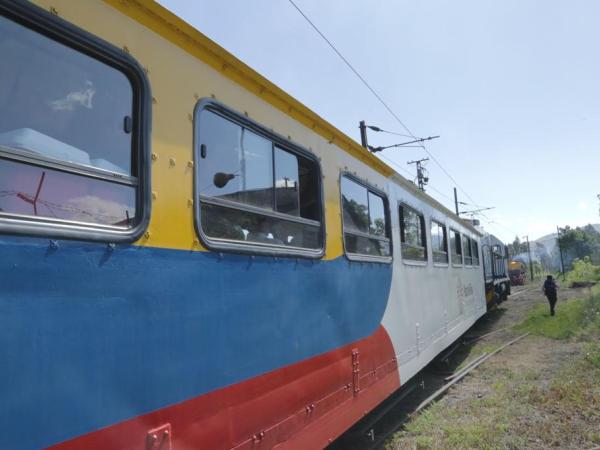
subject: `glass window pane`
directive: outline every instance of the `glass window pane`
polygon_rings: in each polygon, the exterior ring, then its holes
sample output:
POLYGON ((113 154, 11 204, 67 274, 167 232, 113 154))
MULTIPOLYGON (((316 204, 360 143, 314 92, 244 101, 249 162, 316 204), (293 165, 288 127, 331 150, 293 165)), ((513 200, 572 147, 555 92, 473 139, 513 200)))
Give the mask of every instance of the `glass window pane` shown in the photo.
POLYGON ((464 236, 463 237, 463 255, 465 256, 469 256, 470 254, 470 242, 468 237, 464 236))
POLYGON ((134 187, 101 180, 8 160, 0 158, 0 214, 16 214, 20 215, 124 227, 132 226, 136 213, 136 195, 134 187))
POLYGON ((239 194, 238 201, 269 209, 273 209, 273 154, 272 143, 268 140, 263 138, 245 129, 244 128, 242 136, 242 155, 240 180, 241 184, 241 191, 239 194))
POLYGON ((443 263, 447 263, 448 261, 446 228, 442 225, 436 222, 432 221, 431 224, 432 249, 434 262, 443 263))
POLYGON ((343 220, 344 228, 349 231, 356 231, 368 233, 369 229, 368 204, 368 192, 366 188, 351 180, 342 176, 341 186, 343 209, 343 220))
POLYGON ((390 247, 390 242, 386 240, 383 240, 354 235, 350 233, 345 233, 345 244, 347 253, 368 255, 375 256, 383 256, 385 257, 390 256, 391 252, 390 247))
POLYGON ((206 156, 198 161, 200 178, 199 195, 211 196, 253 205, 269 209, 273 209, 273 179, 272 146, 271 142, 210 111, 203 111, 200 118, 198 134, 201 146, 204 146, 206 156))
POLYGON ((304 218, 320 221, 322 212, 321 204, 320 179, 320 170, 317 163, 307 158, 299 157, 299 191, 300 201, 300 215, 304 218))
POLYGON ((298 157, 286 151, 275 148, 274 156, 275 160, 275 185, 276 207, 277 211, 292 215, 299 216, 300 212, 299 185, 298 157))
POLYGON ((451 246, 452 262, 455 264, 462 264, 462 245, 460 233, 459 233, 451 229, 451 246))
POLYGON ((426 252, 424 247, 419 246, 415 246, 408 244, 402 243, 402 255, 404 259, 415 260, 426 260, 426 252))
POLYGON ((411 208, 402 206, 403 230, 403 235, 404 239, 403 242, 414 246, 424 246, 421 223, 421 215, 411 208))
POLYGON ((132 134, 124 129, 125 118, 132 116, 132 85, 124 74, 109 66, 0 16, 0 59, 3 67, 0 71, 0 145, 49 158, 135 176, 132 167, 132 134))
POLYGON ((280 246, 313 249, 320 249, 322 245, 321 231, 319 226, 298 223, 268 216, 244 211, 233 208, 201 204, 201 224, 203 232, 210 238, 218 238, 251 243, 256 243, 280 246))
POLYGON ((424 219, 423 215, 408 206, 400 205, 401 232, 402 244, 401 242, 402 255, 404 259, 413 260, 427 260, 427 255, 425 244, 425 237, 423 233, 424 223, 424 219))
POLYGON ((471 240, 468 236, 463 236, 463 253, 464 263, 468 265, 472 265, 471 246, 471 240))
POLYGON ((387 235, 386 228, 386 221, 384 199, 370 191, 368 194, 369 208, 369 233, 375 235, 384 237, 387 235))
POLYGON ((431 242, 432 250, 437 251, 441 250, 440 249, 440 243, 441 239, 440 232, 441 230, 437 223, 436 223, 432 221, 430 226, 431 242))
POLYGON ((474 240, 471 241, 472 247, 472 257, 473 265, 479 265, 479 258, 478 243, 474 240))

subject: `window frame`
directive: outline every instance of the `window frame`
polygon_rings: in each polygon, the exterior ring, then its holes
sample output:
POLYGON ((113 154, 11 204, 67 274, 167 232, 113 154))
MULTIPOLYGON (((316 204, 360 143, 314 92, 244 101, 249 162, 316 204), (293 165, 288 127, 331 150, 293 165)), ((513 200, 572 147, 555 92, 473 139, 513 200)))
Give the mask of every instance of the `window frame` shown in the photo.
POLYGON ((429 251, 428 247, 430 246, 427 241, 427 221, 424 213, 407 202, 400 200, 397 206, 399 225, 400 250, 402 261, 408 264, 424 266, 428 265, 429 259, 429 251), (417 259, 405 257, 402 247, 404 243, 402 239, 403 229, 402 231, 403 223, 400 213, 401 208, 406 208, 411 210, 418 215, 420 219, 421 233, 424 240, 424 246, 410 246, 414 248, 420 247, 423 248, 424 254, 424 259, 417 259))
POLYGON ((342 231, 341 238, 345 256, 349 261, 371 262, 378 263, 391 264, 393 260, 393 246, 391 220, 389 206, 389 201, 386 193, 380 189, 368 183, 349 171, 341 171, 338 181, 339 190, 340 212, 342 231), (369 255, 358 253, 352 253, 347 251, 345 238, 346 230, 343 216, 344 216, 343 204, 342 181, 344 177, 357 184, 363 187, 367 190, 367 200, 369 192, 383 198, 386 226, 386 237, 384 238, 368 233, 356 231, 348 231, 349 234, 369 239, 375 239, 381 241, 388 241, 390 252, 390 256, 383 256, 369 255))
POLYGON ((326 226, 321 161, 315 154, 253 120, 243 114, 212 98, 202 98, 197 101, 194 110, 193 119, 194 197, 194 224, 197 235, 204 246, 208 249, 215 252, 227 252, 258 255, 319 259, 325 255, 326 245, 326 226), (197 129, 200 123, 200 118, 203 111, 209 111, 222 117, 270 141, 273 149, 277 148, 307 159, 313 163, 318 172, 315 176, 317 183, 320 221, 290 215, 273 210, 268 210, 255 206, 229 200, 205 197, 201 201, 198 189, 201 184, 199 167, 201 163, 199 139, 197 129), (321 248, 314 250, 304 248, 257 242, 220 238, 209 237, 203 231, 201 221, 201 203, 232 209, 305 225, 320 226, 321 248))
POLYGON ((449 249, 450 243, 449 235, 448 230, 448 226, 443 222, 434 218, 430 218, 429 232, 430 236, 431 248, 432 261, 434 266, 441 267, 448 267, 450 263, 451 257, 449 249), (436 251, 433 247, 433 237, 431 234, 431 227, 435 224, 443 229, 445 233, 446 241, 446 252, 445 252, 447 260, 446 262, 435 262, 435 253, 442 253, 444 252, 436 251))
POLYGON ((80 240, 111 243, 128 243, 138 240, 147 229, 151 214, 150 155, 151 133, 151 93, 149 81, 143 68, 131 55, 102 39, 28 2, 7 2, 0 0, 0 16, 5 18, 47 38, 108 66, 126 76, 131 85, 132 93, 132 168, 138 177, 125 175, 37 155, 24 154, 6 149, 0 150, 0 158, 16 162, 106 181, 135 187, 136 215, 137 221, 133 227, 129 228, 60 219, 12 214, 0 215, 0 234, 19 235, 80 240))
MULTIPOLYGON (((451 250, 449 257, 450 256, 452 266, 457 267, 462 267, 464 264, 463 246, 462 241, 462 234, 457 230, 451 227, 450 228, 450 232, 458 236, 460 240, 460 250, 461 248, 460 257, 460 262, 455 262, 453 258, 453 254, 451 250)), ((449 239, 452 240, 452 237, 449 239)), ((455 246, 452 247, 456 248, 455 246)))

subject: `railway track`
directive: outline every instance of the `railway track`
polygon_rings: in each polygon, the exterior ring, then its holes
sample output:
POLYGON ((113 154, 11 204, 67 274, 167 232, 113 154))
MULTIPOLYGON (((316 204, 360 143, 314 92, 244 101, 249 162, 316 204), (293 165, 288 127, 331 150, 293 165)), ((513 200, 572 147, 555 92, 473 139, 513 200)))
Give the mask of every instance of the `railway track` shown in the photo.
MULTIPOLYGON (((383 403, 330 445, 327 450, 378 449, 415 414, 444 392, 444 386, 458 382, 473 369, 506 346, 523 337, 524 335, 499 347, 493 352, 474 358, 460 371, 455 371, 468 357, 471 346, 478 341, 505 331, 508 328, 487 329, 485 333, 479 332, 477 323, 471 331, 474 335, 466 334, 425 368, 405 385, 383 403)), ((538 289, 538 287, 527 286, 513 291, 509 299, 518 299, 521 295, 538 289)), ((482 322, 489 322, 489 317, 482 322)))

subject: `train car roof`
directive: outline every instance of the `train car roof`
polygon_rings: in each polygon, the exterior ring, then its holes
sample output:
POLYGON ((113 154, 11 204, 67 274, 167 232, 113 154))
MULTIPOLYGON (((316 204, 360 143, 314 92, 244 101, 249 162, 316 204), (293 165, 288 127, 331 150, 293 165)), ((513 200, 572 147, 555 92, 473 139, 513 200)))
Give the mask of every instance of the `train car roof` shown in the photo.
POLYGON ((305 126, 380 173, 398 183, 417 197, 450 217, 477 235, 482 235, 470 222, 461 218, 442 204, 419 189, 413 184, 371 153, 367 151, 353 139, 281 89, 189 24, 164 7, 154 1, 126 0, 103 0, 108 4, 134 20, 152 30, 175 45, 209 65, 214 69, 305 126))

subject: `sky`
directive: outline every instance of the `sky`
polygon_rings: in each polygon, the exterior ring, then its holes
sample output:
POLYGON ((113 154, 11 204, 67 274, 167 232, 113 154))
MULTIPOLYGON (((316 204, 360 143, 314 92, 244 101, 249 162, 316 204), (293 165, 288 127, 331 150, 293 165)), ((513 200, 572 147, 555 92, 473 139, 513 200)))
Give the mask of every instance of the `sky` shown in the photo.
MULTIPOLYGON (((454 181, 431 159, 426 165, 431 180, 425 191, 453 210, 453 187, 457 185, 462 212, 488 206, 495 208, 477 216, 486 229, 507 242, 526 235, 532 240, 556 231, 556 226, 599 223, 600 115, 600 59, 597 55, 597 44, 600 40, 600 2, 576 0, 567 1, 519 0, 424 1, 390 0, 293 0, 378 93, 415 136, 441 135, 428 143, 427 148, 454 181)), ((354 139, 360 141, 358 121, 406 135, 406 131, 377 100, 287 0, 160 0, 160 3, 354 139)), ((377 153, 403 176, 415 178, 415 168, 406 162, 430 156, 421 148, 396 148, 377 153)), ((404 142, 406 138, 369 131, 369 145, 380 146, 404 142)))

